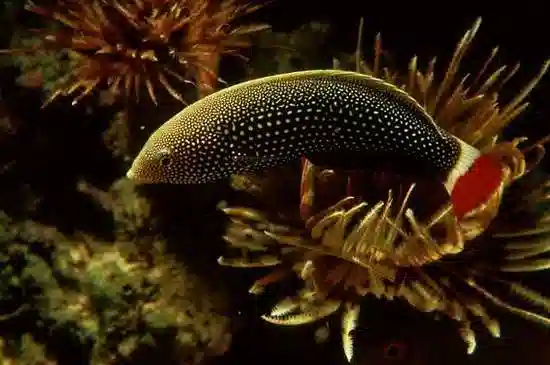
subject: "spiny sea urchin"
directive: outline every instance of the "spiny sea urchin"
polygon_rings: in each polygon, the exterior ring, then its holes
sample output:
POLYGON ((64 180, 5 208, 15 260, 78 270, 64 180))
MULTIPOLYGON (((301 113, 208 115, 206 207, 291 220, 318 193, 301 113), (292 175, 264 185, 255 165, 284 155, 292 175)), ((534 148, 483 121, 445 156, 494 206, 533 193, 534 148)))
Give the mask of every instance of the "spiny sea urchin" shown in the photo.
POLYGON ((378 170, 345 171, 322 168, 304 159, 301 168, 289 165, 285 174, 278 171, 263 176, 239 176, 234 186, 255 196, 255 207, 222 207, 231 220, 224 239, 238 252, 237 256, 219 258, 219 264, 238 267, 273 267, 272 273, 256 281, 250 290, 254 294, 262 292, 265 286, 290 275, 298 275, 305 287, 297 296, 280 301, 264 319, 275 324, 294 325, 313 322, 343 308, 342 339, 346 357, 350 360, 353 355, 353 329, 357 326, 361 297, 369 294, 388 300, 401 299, 417 310, 444 314, 455 320, 469 354, 475 350, 476 342, 472 324, 476 318, 495 337, 500 336, 500 323, 489 314, 489 305, 495 306, 546 326, 550 326, 550 300, 505 274, 545 270, 550 267, 548 237, 550 215, 539 208, 548 206, 550 180, 536 177, 534 169, 544 154, 543 140, 524 147, 524 138, 507 141, 501 139, 501 131, 526 108, 525 98, 548 70, 550 61, 545 63, 537 76, 504 107, 499 105, 499 92, 518 69, 517 65, 504 77, 504 66, 489 74, 495 50, 471 83, 459 76, 459 66, 480 25, 480 18, 460 41, 442 79, 436 76, 434 58, 423 72, 414 56, 405 74, 382 65, 381 39, 376 37, 374 62, 365 63, 357 50, 356 70, 384 79, 399 86, 423 105, 441 127, 502 162, 505 168, 501 185, 488 202, 460 219, 454 215, 442 187, 427 179, 412 179, 389 167, 378 170), (296 196, 295 205, 281 200, 281 196, 296 196), (516 298, 502 299, 502 293, 512 293, 516 298))
POLYGON ((179 90, 183 84, 196 84, 201 94, 209 93, 216 85, 218 61, 221 55, 239 55, 241 50, 250 45, 248 37, 251 33, 264 29, 266 25, 232 26, 232 22, 239 17, 255 11, 259 7, 244 4, 239 0, 82 0, 57 0, 54 5, 40 6, 30 3, 25 7, 30 11, 55 21, 56 28, 41 29, 37 33, 41 42, 29 49, 11 50, 11 53, 24 52, 66 51, 74 65, 68 75, 61 80, 45 104, 60 96, 74 96, 73 105, 96 89, 105 90, 114 98, 122 97, 139 99, 140 94, 145 90, 152 101, 156 104, 158 89, 162 89, 180 102, 184 102, 184 98, 179 90))

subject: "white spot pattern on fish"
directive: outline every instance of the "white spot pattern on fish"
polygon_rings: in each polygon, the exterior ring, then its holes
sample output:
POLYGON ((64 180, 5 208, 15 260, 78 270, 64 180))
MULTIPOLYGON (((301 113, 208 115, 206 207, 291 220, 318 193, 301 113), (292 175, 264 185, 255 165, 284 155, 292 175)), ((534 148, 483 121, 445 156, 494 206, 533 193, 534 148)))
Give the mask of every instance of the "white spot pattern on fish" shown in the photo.
POLYGON ((359 73, 334 70, 314 70, 271 76, 235 85, 212 94, 187 107, 154 132, 134 162, 127 176, 143 182, 202 183, 224 178, 233 173, 255 171, 287 163, 300 157, 318 153, 352 153, 381 156, 393 154, 410 158, 445 176, 454 168, 460 158, 463 145, 457 138, 438 128, 432 119, 418 103, 403 91, 384 81, 359 73))

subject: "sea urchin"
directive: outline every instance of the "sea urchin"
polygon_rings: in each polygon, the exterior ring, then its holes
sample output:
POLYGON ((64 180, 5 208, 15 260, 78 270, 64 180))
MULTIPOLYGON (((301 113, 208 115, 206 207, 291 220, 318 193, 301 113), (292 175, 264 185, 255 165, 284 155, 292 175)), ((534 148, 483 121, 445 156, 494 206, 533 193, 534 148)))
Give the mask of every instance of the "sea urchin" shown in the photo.
POLYGON ((60 81, 45 105, 59 96, 74 96, 73 105, 96 89, 107 91, 114 98, 122 97, 139 99, 140 94, 145 90, 152 101, 157 104, 157 95, 159 87, 179 101, 185 102, 180 90, 183 84, 196 84, 202 96, 216 86, 219 57, 224 54, 239 55, 241 50, 249 46, 248 35, 266 27, 265 25, 253 25, 232 27, 231 23, 237 18, 255 11, 259 7, 243 4, 238 0, 56 0, 55 5, 41 6, 30 3, 25 7, 30 11, 55 21, 55 27, 38 30, 39 43, 29 49, 11 50, 11 53, 32 53, 48 51, 66 51, 73 63, 69 74, 60 81))

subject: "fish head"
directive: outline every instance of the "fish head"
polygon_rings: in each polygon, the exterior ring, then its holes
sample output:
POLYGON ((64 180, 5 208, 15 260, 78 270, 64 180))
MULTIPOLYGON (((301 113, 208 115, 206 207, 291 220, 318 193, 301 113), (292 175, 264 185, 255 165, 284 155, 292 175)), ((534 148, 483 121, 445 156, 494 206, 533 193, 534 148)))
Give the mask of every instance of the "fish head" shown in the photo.
POLYGON ((188 113, 185 109, 159 127, 148 139, 139 153, 134 160, 126 175, 130 179, 139 183, 202 184, 229 177, 231 173, 231 159, 229 141, 229 130, 202 119, 191 109, 188 113))

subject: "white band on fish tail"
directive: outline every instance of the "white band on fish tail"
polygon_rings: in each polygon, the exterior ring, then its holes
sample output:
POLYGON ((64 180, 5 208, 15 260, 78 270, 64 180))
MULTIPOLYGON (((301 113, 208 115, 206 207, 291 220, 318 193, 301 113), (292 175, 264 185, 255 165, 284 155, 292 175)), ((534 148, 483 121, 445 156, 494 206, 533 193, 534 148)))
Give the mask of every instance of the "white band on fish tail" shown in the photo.
POLYGON ((450 171, 444 184, 447 191, 450 195, 453 190, 459 177, 463 176, 471 167, 475 161, 481 154, 479 150, 456 137, 452 136, 459 142, 460 150, 460 154, 456 164, 451 171, 450 171))

